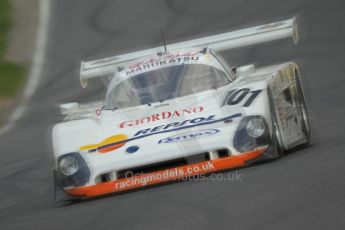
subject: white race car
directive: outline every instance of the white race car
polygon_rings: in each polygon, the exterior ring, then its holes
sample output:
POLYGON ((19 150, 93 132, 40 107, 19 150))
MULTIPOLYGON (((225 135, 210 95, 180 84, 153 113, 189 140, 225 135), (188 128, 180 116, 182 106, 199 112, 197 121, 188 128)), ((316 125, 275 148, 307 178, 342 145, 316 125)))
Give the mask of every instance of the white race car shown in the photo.
POLYGON ((298 67, 293 61, 256 69, 254 65, 231 67, 219 56, 218 51, 290 37, 297 43, 298 35, 295 18, 288 20, 173 44, 160 48, 155 48, 87 62, 82 62, 80 76, 82 86, 86 88, 88 79, 101 77, 107 80, 108 89, 104 102, 81 105, 74 103, 60 105, 64 120, 54 126, 52 133, 55 164, 54 173, 57 200, 88 198, 188 178, 197 175, 246 166, 256 161, 277 158, 283 155, 285 151, 310 143, 310 125, 298 67))

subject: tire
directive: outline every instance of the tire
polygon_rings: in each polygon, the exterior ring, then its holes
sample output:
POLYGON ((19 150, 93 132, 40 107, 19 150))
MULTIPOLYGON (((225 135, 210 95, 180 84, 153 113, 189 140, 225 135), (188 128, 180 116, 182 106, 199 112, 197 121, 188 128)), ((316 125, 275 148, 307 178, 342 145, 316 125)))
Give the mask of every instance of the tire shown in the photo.
POLYGON ((307 108, 303 91, 300 78, 298 73, 296 71, 296 84, 298 97, 299 103, 299 107, 302 119, 302 131, 305 137, 304 143, 300 145, 305 146, 309 145, 311 137, 311 132, 310 125, 309 116, 307 108))
POLYGON ((272 123, 272 144, 273 142, 276 146, 276 150, 277 158, 284 156, 286 151, 282 143, 282 139, 280 130, 279 125, 275 111, 272 94, 269 88, 267 89, 269 102, 270 107, 270 111, 272 123))
POLYGON ((64 191, 61 185, 58 177, 57 174, 56 170, 53 171, 54 183, 54 189, 55 193, 54 194, 55 198, 55 202, 58 203, 69 202, 73 202, 79 200, 76 198, 71 196, 64 191))

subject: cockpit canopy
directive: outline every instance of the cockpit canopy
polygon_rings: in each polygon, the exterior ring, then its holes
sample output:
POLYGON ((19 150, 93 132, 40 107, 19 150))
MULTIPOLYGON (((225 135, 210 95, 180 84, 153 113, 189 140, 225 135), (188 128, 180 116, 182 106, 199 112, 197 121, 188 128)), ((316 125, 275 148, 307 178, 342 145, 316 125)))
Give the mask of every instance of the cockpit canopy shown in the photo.
POLYGON ((223 67, 216 57, 210 54, 189 53, 175 54, 155 60, 151 59, 145 62, 130 66, 121 73, 121 76, 114 76, 109 88, 104 105, 104 109, 111 110, 137 106, 157 102, 162 102, 167 100, 185 96, 221 87, 231 83, 232 79, 229 73, 223 67))

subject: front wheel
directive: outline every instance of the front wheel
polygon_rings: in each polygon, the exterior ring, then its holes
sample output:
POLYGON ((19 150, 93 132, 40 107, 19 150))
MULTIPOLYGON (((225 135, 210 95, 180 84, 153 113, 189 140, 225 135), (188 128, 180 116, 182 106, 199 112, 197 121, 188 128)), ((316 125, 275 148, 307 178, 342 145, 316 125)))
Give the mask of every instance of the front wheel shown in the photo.
POLYGON ((74 197, 73 197, 65 192, 62 187, 58 177, 57 174, 56 170, 53 171, 54 183, 54 191, 55 201, 56 203, 67 202, 71 202, 78 201, 78 199, 74 197))
POLYGON ((284 147, 280 130, 279 125, 276 114, 273 100, 273 96, 269 88, 268 89, 268 94, 270 109, 271 118, 272 122, 272 141, 276 146, 276 151, 277 157, 282 157, 285 153, 286 151, 284 147))
POLYGON ((296 73, 296 82, 299 105, 299 108, 301 116, 301 121, 302 125, 301 130, 303 133, 305 138, 304 145, 308 145, 310 143, 311 135, 311 131, 310 127, 309 116, 307 108, 305 101, 304 94, 302 88, 300 77, 296 73))

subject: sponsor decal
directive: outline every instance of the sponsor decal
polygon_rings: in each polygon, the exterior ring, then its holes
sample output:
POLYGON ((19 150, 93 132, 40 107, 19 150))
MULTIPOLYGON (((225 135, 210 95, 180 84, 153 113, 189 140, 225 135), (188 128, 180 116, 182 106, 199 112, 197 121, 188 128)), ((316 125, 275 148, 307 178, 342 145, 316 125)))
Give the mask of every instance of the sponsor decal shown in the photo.
POLYGON ((118 134, 114 136, 108 138, 97 144, 81 146, 79 150, 86 150, 90 153, 95 152, 102 153, 106 153, 117 149, 123 146, 128 142, 154 135, 186 129, 195 127, 205 125, 213 124, 219 122, 228 122, 243 115, 241 113, 237 113, 232 115, 221 118, 216 119, 216 115, 212 115, 207 117, 200 117, 192 119, 188 119, 180 122, 174 122, 169 124, 157 126, 152 128, 144 129, 137 131, 132 138, 128 138, 125 134, 118 134))
POLYGON ((206 129, 208 130, 203 130, 186 133, 177 135, 163 139, 159 140, 158 144, 165 143, 169 143, 186 141, 195 139, 209 136, 214 135, 220 132, 219 130, 215 129, 206 129))
POLYGON ((208 173, 216 170, 214 163, 210 161, 194 164, 190 166, 169 169, 145 175, 146 174, 133 175, 132 177, 123 179, 115 182, 114 187, 115 191, 118 190, 124 190, 130 188, 134 186, 145 186, 150 184, 153 182, 161 182, 168 181, 174 179, 189 179, 187 178, 193 175, 208 173))
POLYGON ((198 55, 200 53, 197 51, 195 51, 193 52, 178 53, 172 54, 167 54, 159 58, 154 58, 147 60, 139 62, 129 66, 130 69, 139 67, 146 64, 149 64, 161 61, 165 61, 178 58, 190 57, 194 57, 198 55))
POLYGON ((199 52, 195 51, 196 52, 191 52, 172 54, 168 54, 163 56, 159 58, 154 58, 147 60, 139 62, 129 66, 126 72, 126 76, 134 74, 138 72, 150 70, 154 68, 160 67, 165 65, 174 64, 181 64, 187 62, 199 61, 199 52))
POLYGON ((129 146, 126 150, 126 152, 130 154, 134 153, 139 150, 139 146, 129 146))
POLYGON ((149 134, 159 132, 169 131, 170 130, 181 127, 187 127, 192 126, 195 124, 205 123, 215 121, 215 115, 210 115, 212 116, 204 117, 200 117, 192 119, 188 119, 180 122, 174 122, 169 124, 157 126, 152 128, 144 129, 141 130, 137 132, 134 136, 137 136, 149 134))
POLYGON ((204 108, 201 106, 199 106, 195 107, 172 111, 166 111, 148 116, 140 119, 134 120, 125 121, 119 124, 119 128, 123 128, 135 126, 143 124, 152 123, 156 121, 171 119, 178 117, 190 115, 203 112, 204 108))
POLYGON ((128 139, 128 136, 124 134, 119 134, 112 136, 105 139, 100 142, 101 143, 95 144, 85 145, 80 147, 80 150, 84 150, 97 149, 98 151, 98 153, 106 153, 120 148, 125 145, 125 141, 124 143, 123 141, 128 139), (103 146, 108 146, 104 148, 100 148, 103 146))

